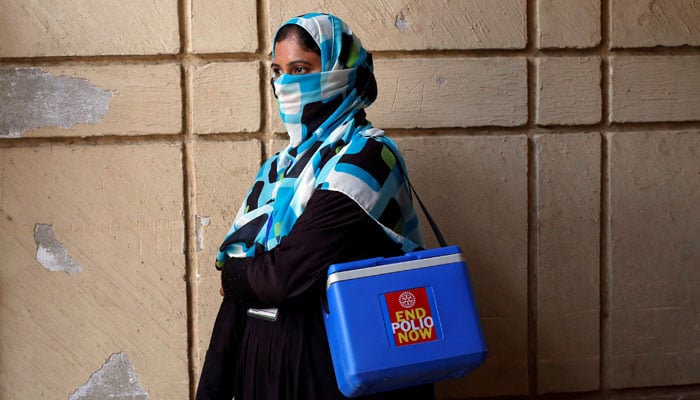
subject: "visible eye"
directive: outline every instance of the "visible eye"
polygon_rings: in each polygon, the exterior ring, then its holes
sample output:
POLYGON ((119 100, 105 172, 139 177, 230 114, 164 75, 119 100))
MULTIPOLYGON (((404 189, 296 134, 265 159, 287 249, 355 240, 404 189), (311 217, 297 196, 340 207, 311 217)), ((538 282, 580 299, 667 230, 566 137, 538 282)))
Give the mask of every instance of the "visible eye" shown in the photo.
POLYGON ((275 80, 279 78, 279 77, 282 73, 281 68, 277 67, 271 67, 271 75, 273 80, 275 80))
POLYGON ((294 66, 292 71, 294 75, 298 75, 305 74, 307 73, 307 69, 305 67, 301 66, 294 66))

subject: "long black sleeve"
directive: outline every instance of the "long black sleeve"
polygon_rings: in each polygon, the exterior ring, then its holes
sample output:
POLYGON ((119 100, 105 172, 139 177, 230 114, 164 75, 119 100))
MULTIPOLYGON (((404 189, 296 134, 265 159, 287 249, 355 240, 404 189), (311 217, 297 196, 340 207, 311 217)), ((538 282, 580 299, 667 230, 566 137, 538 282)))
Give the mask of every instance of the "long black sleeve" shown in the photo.
MULTIPOLYGON (((389 237, 379 224, 351 199, 342 193, 330 191, 317 191, 311 197, 306 208, 289 234, 272 250, 251 258, 229 259, 222 270, 222 284, 225 296, 214 330, 198 393, 198 400, 223 399, 230 400, 231 385, 237 398, 270 400, 282 398, 312 400, 344 399, 336 385, 322 317, 320 301, 325 287, 327 269, 330 264, 375 257, 388 257, 402 254, 401 247, 389 237), (273 322, 244 316, 248 307, 278 307, 280 311, 277 321, 273 322), (228 337, 233 341, 223 354, 211 351, 216 339, 228 337)), ((432 384, 419 387, 362 397, 363 400, 416 398, 414 399, 432 399, 432 384)))
POLYGON ((229 259, 222 272, 222 282, 225 293, 239 304, 255 307, 276 307, 286 304, 317 300, 325 282, 327 267, 331 264, 382 255, 386 256, 402 254, 399 245, 389 238, 379 224, 370 217, 359 205, 342 193, 321 190, 314 193, 291 231, 276 248, 253 258, 229 259))

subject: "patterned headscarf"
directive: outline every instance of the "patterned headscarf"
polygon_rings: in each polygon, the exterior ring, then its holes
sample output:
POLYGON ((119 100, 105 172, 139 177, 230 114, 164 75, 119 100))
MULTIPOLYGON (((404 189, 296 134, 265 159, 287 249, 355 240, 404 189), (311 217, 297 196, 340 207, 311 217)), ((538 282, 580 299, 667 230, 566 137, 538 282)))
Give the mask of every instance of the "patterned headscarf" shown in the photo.
POLYGON ((366 121, 364 109, 376 99, 377 91, 371 55, 365 50, 348 25, 334 15, 314 13, 293 18, 282 25, 295 24, 306 30, 318 45, 321 51, 322 72, 299 75, 282 74, 271 83, 279 104, 279 111, 290 138, 288 146, 263 164, 218 253, 216 265, 220 270, 229 257, 251 257, 274 248, 291 230, 315 190, 331 190, 341 192, 357 202, 406 252, 424 244, 405 175, 405 164, 395 143, 366 121))

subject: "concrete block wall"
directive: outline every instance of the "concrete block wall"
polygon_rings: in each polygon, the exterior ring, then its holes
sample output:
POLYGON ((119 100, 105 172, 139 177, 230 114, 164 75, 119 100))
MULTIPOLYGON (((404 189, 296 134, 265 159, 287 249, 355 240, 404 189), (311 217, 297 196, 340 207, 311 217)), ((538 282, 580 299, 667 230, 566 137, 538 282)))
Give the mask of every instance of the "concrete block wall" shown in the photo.
POLYGON ((288 17, 314 10, 334 12, 349 22, 375 56, 380 98, 368 111, 371 120, 398 141, 406 157, 412 179, 449 241, 462 247, 468 261, 490 354, 484 366, 468 377, 437 384, 438 399, 518 397, 634 399, 700 398, 700 0, 471 0, 455 1, 227 0, 0 1, 0 399, 192 399, 220 297, 213 256, 262 160, 284 146, 285 139, 267 82, 272 31, 288 17))

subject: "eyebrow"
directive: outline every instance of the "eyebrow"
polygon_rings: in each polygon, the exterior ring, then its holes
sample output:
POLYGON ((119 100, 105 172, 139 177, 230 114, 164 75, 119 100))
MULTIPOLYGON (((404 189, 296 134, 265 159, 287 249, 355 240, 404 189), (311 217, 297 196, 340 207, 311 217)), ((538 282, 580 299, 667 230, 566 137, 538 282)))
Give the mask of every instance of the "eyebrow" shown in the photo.
MULTIPOLYGON (((286 64, 287 66, 291 66, 295 64, 299 64, 299 63, 307 65, 313 65, 309 62, 301 59, 297 60, 295 60, 291 61, 286 64)), ((273 63, 272 62, 271 67, 280 67, 280 65, 276 63, 273 63)))

